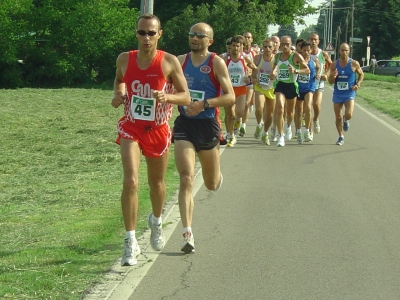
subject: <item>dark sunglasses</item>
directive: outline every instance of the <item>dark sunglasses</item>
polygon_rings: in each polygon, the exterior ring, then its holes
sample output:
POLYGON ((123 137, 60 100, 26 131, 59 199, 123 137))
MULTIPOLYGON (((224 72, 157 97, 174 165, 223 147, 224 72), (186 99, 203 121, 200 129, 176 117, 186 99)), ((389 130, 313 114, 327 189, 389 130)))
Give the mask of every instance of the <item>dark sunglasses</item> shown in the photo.
POLYGON ((273 48, 273 46, 267 45, 268 46, 263 45, 264 48, 273 48))
POLYGON ((194 38, 196 36, 200 39, 202 39, 206 37, 210 37, 206 34, 197 32, 189 32, 189 37, 194 38))
POLYGON ((154 31, 150 31, 146 32, 145 30, 137 30, 136 33, 141 36, 145 36, 146 35, 150 36, 154 36, 159 32, 154 31))

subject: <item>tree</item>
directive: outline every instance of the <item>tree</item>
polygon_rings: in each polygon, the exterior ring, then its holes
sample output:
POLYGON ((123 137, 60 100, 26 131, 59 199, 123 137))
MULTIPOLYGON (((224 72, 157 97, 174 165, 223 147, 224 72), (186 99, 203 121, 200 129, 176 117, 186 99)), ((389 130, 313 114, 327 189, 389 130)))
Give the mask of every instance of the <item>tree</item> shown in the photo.
POLYGON ((303 29, 298 37, 300 39, 308 40, 309 37, 311 33, 315 32, 316 30, 316 25, 311 25, 303 29))
MULTIPOLYGON (((338 36, 338 45, 343 42, 350 43, 351 29, 353 29, 353 37, 363 38, 361 43, 353 43, 352 56, 356 59, 361 61, 362 57, 366 57, 367 40, 367 36, 371 36, 371 55, 373 54, 379 58, 389 58, 400 54, 400 0, 387 0, 389 1, 379 0, 375 1, 369 0, 354 0, 354 21, 351 21, 353 0, 334 0, 335 9, 333 15, 332 27, 334 32, 340 27, 340 33, 338 36)), ((316 30, 319 34, 321 38, 323 38, 325 19, 325 11, 321 11, 316 30)))
POLYGON ((192 25, 198 22, 205 22, 209 24, 213 27, 215 35, 214 43, 209 49, 218 53, 226 51, 225 43, 226 39, 234 35, 241 34, 249 30, 256 41, 265 39, 266 35, 267 21, 270 17, 269 8, 269 4, 261 5, 256 6, 254 2, 250 2, 243 4, 236 0, 217 0, 213 5, 203 4, 195 8, 190 5, 184 10, 182 14, 167 21, 164 27, 164 33, 161 43, 161 47, 174 54, 180 54, 189 50, 187 45, 188 41, 188 37, 187 33, 192 25), (229 10, 229 14, 225 13, 229 10))
POLYGON ((391 58, 400 54, 400 0, 377 0, 373 1, 369 0, 364 0, 364 5, 362 9, 357 6, 357 13, 355 16, 355 21, 357 25, 355 28, 355 36, 364 38, 362 43, 354 44, 354 52, 356 52, 358 56, 365 56, 367 44, 366 36, 371 36, 371 41, 370 45, 371 49, 371 56, 374 55, 379 59, 391 58))
POLYGON ((1 43, 0 48, 6 45, 7 49, 0 49, 3 54, 0 60, 0 64, 7 64, 7 72, 0 82, 2 87, 58 85, 63 86, 82 84, 96 80, 100 82, 112 79, 115 75, 115 63, 117 55, 122 51, 135 48, 134 32, 135 24, 139 14, 137 10, 128 8, 128 0, 94 0, 82 2, 78 0, 34 0, 21 0, 17 3, 7 0, 7 7, 1 6, 0 11, 2 29, 0 35, 1 43), (16 74, 16 69, 10 69, 9 65, 16 65, 17 58, 24 60, 23 70, 16 74), (4 78, 13 78, 13 83, 6 82, 4 78), (14 76, 10 76, 12 71, 14 76))
POLYGON ((0 87, 9 87, 22 86, 23 82, 22 78, 24 69, 22 64, 17 63, 20 58, 19 54, 19 50, 26 47, 30 37, 27 27, 27 23, 23 17, 31 8, 31 0, 3 0, 0 9, 0 68, 3 72, 0 72, 0 87))
POLYGON ((278 33, 276 34, 280 37, 285 36, 290 36, 292 40, 293 44, 294 44, 297 39, 298 35, 293 24, 291 25, 283 25, 279 26, 278 33))

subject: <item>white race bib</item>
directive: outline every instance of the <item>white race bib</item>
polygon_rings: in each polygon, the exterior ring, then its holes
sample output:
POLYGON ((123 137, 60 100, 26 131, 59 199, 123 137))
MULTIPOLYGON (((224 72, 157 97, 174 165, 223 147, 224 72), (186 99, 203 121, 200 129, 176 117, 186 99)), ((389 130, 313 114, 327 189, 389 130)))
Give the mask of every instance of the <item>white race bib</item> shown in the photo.
POLYGON ((298 82, 303 83, 308 83, 310 80, 310 74, 299 74, 298 77, 298 82))
MULTIPOLYGON (((204 101, 205 96, 205 92, 204 91, 192 90, 189 89, 190 96, 191 98, 191 102, 202 101, 204 101)), ((187 107, 187 106, 183 106, 185 110, 187 107)))
POLYGON ((140 120, 150 121, 154 121, 155 117, 155 113, 156 101, 154 98, 148 98, 140 97, 136 95, 133 95, 131 101, 131 112, 132 118, 140 120))
POLYGON ((289 80, 290 76, 289 71, 288 69, 279 69, 278 74, 278 80, 284 81, 289 80))
POLYGON ((349 90, 349 83, 347 82, 338 82, 336 83, 337 85, 338 90, 349 90))
POLYGON ((270 84, 270 75, 266 73, 260 73, 259 76, 259 84, 263 86, 269 86, 270 84))
POLYGON ((239 86, 241 82, 241 76, 242 78, 241 74, 230 74, 230 76, 231 82, 233 86, 239 86))

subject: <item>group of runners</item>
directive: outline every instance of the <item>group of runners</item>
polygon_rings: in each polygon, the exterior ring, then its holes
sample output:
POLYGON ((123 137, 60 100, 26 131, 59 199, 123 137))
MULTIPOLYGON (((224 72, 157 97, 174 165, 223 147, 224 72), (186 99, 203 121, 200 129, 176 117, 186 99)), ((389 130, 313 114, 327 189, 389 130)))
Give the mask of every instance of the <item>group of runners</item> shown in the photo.
POLYGON ((243 137, 246 132, 246 125, 250 105, 255 104, 255 114, 257 125, 253 136, 269 146, 272 140, 279 146, 285 146, 285 142, 295 137, 298 143, 313 142, 314 134, 318 134, 321 130, 319 119, 324 88, 324 84, 330 73, 333 78, 333 83, 347 80, 349 84, 345 85, 335 84, 333 101, 336 118, 336 125, 339 135, 336 145, 342 145, 344 141, 343 130, 347 132, 354 107, 355 92, 360 86, 363 79, 363 74, 358 62, 349 58, 349 44, 343 43, 340 48, 340 64, 332 61, 329 54, 318 47, 320 42, 318 33, 311 33, 308 40, 298 39, 293 46, 290 36, 279 37, 273 36, 263 41, 261 53, 254 51, 246 51, 247 40, 252 40, 251 33, 247 32, 242 35, 227 39, 227 52, 220 56, 226 59, 229 74, 234 88, 236 99, 233 108, 226 108, 227 147, 232 147, 236 144, 238 135, 243 137), (338 68, 337 64, 350 67, 345 74, 336 79, 338 68), (294 124, 296 134, 292 135, 292 123, 294 124), (244 86, 247 90, 245 103, 244 101, 244 86), (342 106, 345 106, 344 119, 342 115, 342 106), (243 43, 240 51, 240 39, 243 43), (354 77, 358 73, 358 80, 354 77))
POLYGON ((188 34, 188 44, 190 51, 178 57, 157 49, 158 41, 162 34, 160 21, 155 15, 141 15, 136 23, 136 34, 139 49, 122 53, 117 57, 114 90, 111 104, 114 108, 124 105, 124 115, 118 122, 118 136, 116 141, 120 146, 123 170, 121 205, 125 228, 124 249, 120 265, 129 266, 135 265, 141 252, 136 236, 138 206, 139 168, 142 154, 145 158, 152 210, 147 219, 148 225, 151 230, 150 244, 154 250, 161 251, 165 244, 162 231, 162 213, 166 192, 164 179, 167 167, 168 153, 173 134, 175 160, 180 179, 178 199, 183 229, 183 239, 180 249, 185 253, 194 253, 194 237, 192 227, 194 207, 193 190, 196 155, 200 161, 205 187, 212 191, 219 190, 223 181, 220 166, 219 150, 221 137, 220 108, 225 109, 225 123, 229 148, 235 146, 237 134, 242 136, 246 135, 246 123, 251 105, 255 106, 257 125, 254 136, 266 144, 276 140, 279 147, 291 138, 291 124, 294 117, 297 141, 302 142, 301 125, 304 106, 305 132, 304 141, 312 141, 312 134, 320 131, 318 119, 324 79, 335 85, 333 99, 339 136, 338 145, 343 143, 342 131, 348 130, 354 104, 354 93, 360 86, 363 76, 359 63, 348 57, 348 44, 342 44, 340 48, 341 58, 333 64, 328 55, 318 48, 319 36, 313 33, 308 41, 303 41, 299 47, 301 54, 292 50, 292 43, 289 35, 279 39, 276 35, 263 41, 260 54, 251 47, 253 40, 250 31, 227 39, 227 52, 219 56, 207 49, 214 43, 214 33, 212 27, 205 23, 193 24, 188 34), (174 105, 178 106, 180 114, 176 119, 172 131, 168 124, 174 105), (311 126, 311 108, 312 104, 314 108, 314 127, 311 126), (345 105, 345 113, 342 121, 341 107, 345 105), (356 83, 354 71, 359 75, 356 83))

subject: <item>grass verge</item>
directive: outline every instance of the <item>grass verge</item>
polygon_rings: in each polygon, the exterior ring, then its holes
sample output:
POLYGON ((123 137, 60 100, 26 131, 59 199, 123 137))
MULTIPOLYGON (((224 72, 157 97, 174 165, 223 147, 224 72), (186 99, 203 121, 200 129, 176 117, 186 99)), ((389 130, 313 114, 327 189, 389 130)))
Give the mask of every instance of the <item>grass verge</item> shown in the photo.
MULTIPOLYGON (((0 146, 0 299, 80 299, 83 292, 97 281, 109 268, 111 263, 121 255, 124 233, 120 205, 120 196, 122 176, 119 148, 115 143, 117 121, 122 115, 122 108, 114 109, 110 104, 112 91, 88 89, 21 89, 17 90, 3 90, 0 96, 2 107, 0 114, 1 141, 0 146)), ((147 227, 146 217, 151 208, 148 193, 145 162, 141 167, 140 181, 138 234, 147 227)), ((170 159, 166 179, 168 194, 166 199, 171 199, 179 183, 174 161, 170 159)))
POLYGON ((362 98, 368 103, 375 108, 392 117, 397 120, 400 120, 400 79, 393 76, 387 76, 373 75, 365 72, 365 79, 360 89, 357 93, 358 96, 362 98))

